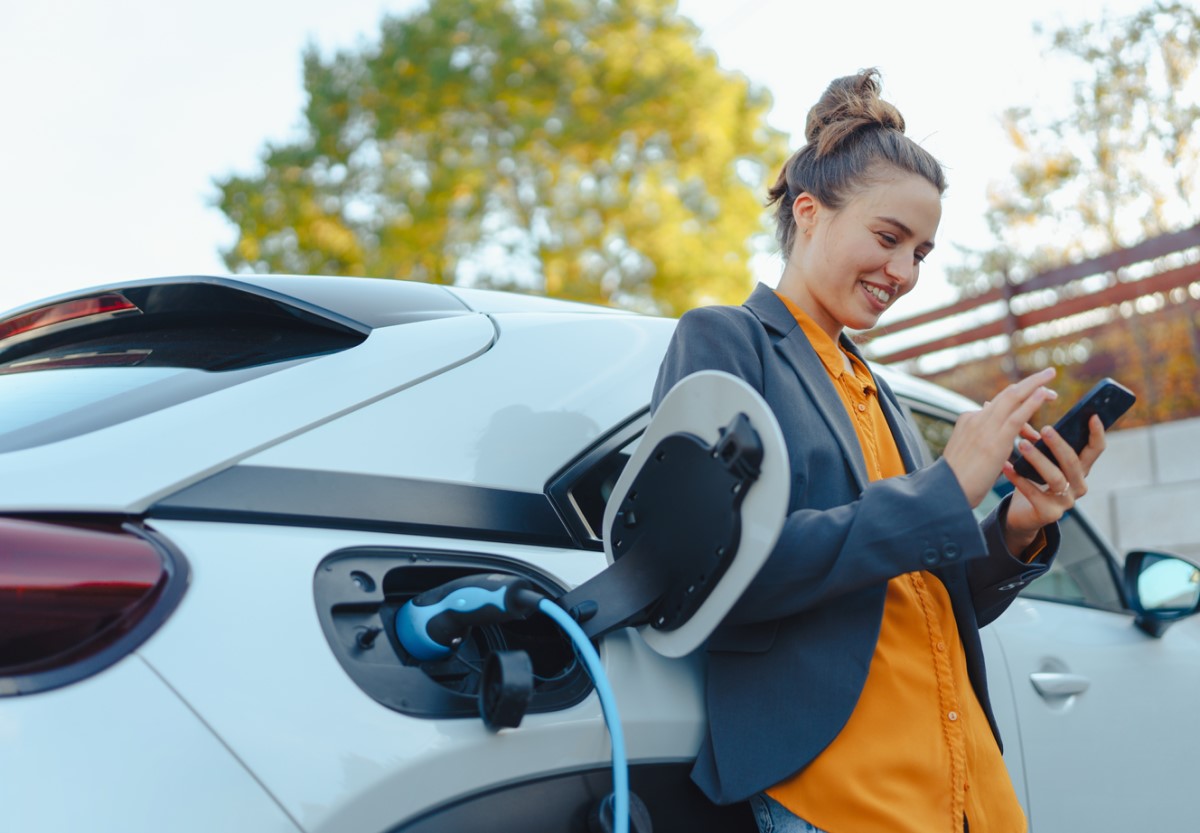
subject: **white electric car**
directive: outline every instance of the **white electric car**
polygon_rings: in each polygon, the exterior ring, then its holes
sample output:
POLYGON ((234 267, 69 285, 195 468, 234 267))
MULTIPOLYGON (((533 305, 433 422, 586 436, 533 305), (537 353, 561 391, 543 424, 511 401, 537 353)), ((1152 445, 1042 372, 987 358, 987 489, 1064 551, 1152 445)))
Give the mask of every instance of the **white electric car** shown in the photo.
MULTIPOLYGON (((0 828, 14 831, 414 833, 441 831, 585 831, 611 785, 609 737, 592 681, 563 633, 546 617, 474 627, 450 658, 419 662, 400 646, 392 623, 404 602, 449 580, 490 572, 520 577, 556 597, 609 567, 603 539, 606 502, 649 424, 648 397, 675 321, 520 295, 386 280, 246 276, 165 278, 104 286, 32 304, 0 316, 0 828), (532 689, 517 728, 490 727, 480 715, 493 655, 521 652, 530 659, 532 689)), ((1200 593, 1197 567, 1169 556, 1140 552, 1119 560, 1078 512, 1066 518, 1057 564, 984 633, 992 695, 1016 788, 1036 833, 1200 829, 1193 748, 1200 742, 1200 593)), ((701 738, 703 651, 664 657, 638 629, 620 627, 596 640, 621 713, 632 784, 659 832, 754 831, 746 806, 713 807, 686 775, 701 738)), ((893 386, 935 458, 966 399, 910 377, 876 367, 893 386)))

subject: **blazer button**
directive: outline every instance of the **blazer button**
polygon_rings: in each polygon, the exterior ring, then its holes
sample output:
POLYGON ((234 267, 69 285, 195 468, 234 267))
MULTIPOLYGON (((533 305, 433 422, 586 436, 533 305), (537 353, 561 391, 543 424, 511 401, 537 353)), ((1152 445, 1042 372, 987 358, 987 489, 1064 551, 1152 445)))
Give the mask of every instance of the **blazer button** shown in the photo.
POLYGON ((949 542, 944 545, 942 550, 944 557, 948 560, 952 560, 958 557, 960 553, 960 551, 956 544, 949 542))
POLYGON ((941 557, 939 553, 936 549, 930 548, 923 552, 921 559, 924 564, 928 566, 932 566, 936 565, 941 561, 941 557))

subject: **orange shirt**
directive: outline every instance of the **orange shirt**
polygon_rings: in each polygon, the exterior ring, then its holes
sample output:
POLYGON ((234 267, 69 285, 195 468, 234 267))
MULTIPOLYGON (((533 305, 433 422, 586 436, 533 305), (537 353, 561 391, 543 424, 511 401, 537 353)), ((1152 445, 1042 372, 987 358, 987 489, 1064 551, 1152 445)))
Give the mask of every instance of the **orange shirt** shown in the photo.
MULTIPOLYGON (((862 693, 848 722, 834 741, 803 771, 766 791, 792 812, 830 833, 962 833, 964 814, 973 833, 1021 833, 1027 826, 989 723, 969 681, 965 655, 947 590, 935 576, 922 570, 889 580, 880 634, 862 693)), ((843 350, 790 300, 783 299, 818 353, 856 428, 870 480, 905 474, 903 462, 878 400, 877 388, 866 365, 843 350), (854 372, 847 371, 843 355, 848 357, 854 372)))

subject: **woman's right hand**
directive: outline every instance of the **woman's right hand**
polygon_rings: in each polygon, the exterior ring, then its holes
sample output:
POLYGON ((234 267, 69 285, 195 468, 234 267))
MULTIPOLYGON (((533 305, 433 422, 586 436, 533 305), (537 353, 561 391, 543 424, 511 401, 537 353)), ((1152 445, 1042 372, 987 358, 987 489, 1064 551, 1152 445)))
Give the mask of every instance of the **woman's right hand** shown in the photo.
POLYGON ((943 454, 972 507, 978 506, 998 479, 1004 464, 1013 452, 1015 441, 1043 403, 1056 398, 1057 394, 1044 386, 1055 376, 1055 369, 1051 366, 1008 386, 979 410, 960 415, 943 454))

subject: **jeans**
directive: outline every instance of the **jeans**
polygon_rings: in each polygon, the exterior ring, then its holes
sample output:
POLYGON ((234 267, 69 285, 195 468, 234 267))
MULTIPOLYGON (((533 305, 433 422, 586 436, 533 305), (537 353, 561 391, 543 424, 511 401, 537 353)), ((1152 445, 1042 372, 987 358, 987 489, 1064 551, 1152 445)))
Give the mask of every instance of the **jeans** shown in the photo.
MULTIPOLYGON (((751 797, 749 801, 760 833, 826 833, 792 813, 764 792, 751 797)), ((969 827, 964 816, 963 823, 964 833, 969 833, 969 827)))
POLYGON ((760 833, 826 833, 792 813, 772 798, 764 793, 760 793, 750 797, 750 802, 755 818, 760 833))

